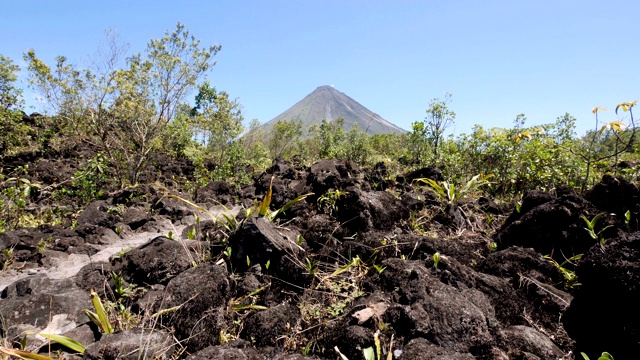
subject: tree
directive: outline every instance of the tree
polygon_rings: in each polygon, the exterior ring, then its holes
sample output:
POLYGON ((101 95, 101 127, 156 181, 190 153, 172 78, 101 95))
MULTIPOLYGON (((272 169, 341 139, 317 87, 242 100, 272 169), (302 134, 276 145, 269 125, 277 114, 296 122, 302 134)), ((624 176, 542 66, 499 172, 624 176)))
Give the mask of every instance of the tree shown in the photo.
POLYGON ((22 145, 28 135, 29 129, 22 121, 22 113, 17 108, 22 105, 22 91, 13 85, 17 80, 17 74, 19 70, 19 66, 15 65, 12 60, 0 54, 0 155, 4 155, 9 149, 22 145))
POLYGON ((271 158, 274 159, 284 156, 288 148, 289 148, 299 140, 302 134, 302 122, 293 119, 289 120, 279 120, 273 127, 270 132, 269 141, 269 149, 271 158))
POLYGON ((223 91, 219 92, 207 82, 199 86, 199 92, 195 99, 195 107, 192 108, 191 113, 193 124, 198 140, 202 142, 210 156, 216 161, 217 165, 222 166, 229 162, 228 153, 231 146, 237 141, 239 136, 244 130, 242 123, 244 119, 242 112, 242 106, 235 100, 231 100, 228 93, 223 91))
POLYGON ((431 145, 433 153, 433 163, 435 164, 439 159, 439 146, 443 139, 444 131, 454 123, 456 114, 448 108, 452 95, 446 92, 444 101, 437 98, 432 99, 426 112, 427 114, 423 121, 424 127, 424 133, 429 144, 431 145))
POLYGON ((121 182, 127 180, 131 183, 136 183, 140 173, 145 167, 150 153, 154 150, 167 126, 175 118, 176 110, 214 63, 213 58, 221 46, 200 47, 200 43, 179 22, 175 30, 160 39, 152 39, 148 44, 144 55, 139 53, 127 58, 124 68, 116 68, 123 53, 123 47, 111 46, 110 55, 104 56, 100 71, 76 68, 63 57, 56 57, 57 64, 54 71, 36 57, 34 50, 29 50, 24 56, 29 65, 32 85, 46 98, 58 114, 72 123, 74 128, 85 131, 84 135, 97 140, 103 147, 116 167, 121 182))
POLYGON ((20 69, 19 66, 15 65, 11 59, 0 54, 0 109, 7 110, 16 107, 20 102, 21 95, 22 91, 14 86, 14 84, 17 80, 17 73, 20 69))

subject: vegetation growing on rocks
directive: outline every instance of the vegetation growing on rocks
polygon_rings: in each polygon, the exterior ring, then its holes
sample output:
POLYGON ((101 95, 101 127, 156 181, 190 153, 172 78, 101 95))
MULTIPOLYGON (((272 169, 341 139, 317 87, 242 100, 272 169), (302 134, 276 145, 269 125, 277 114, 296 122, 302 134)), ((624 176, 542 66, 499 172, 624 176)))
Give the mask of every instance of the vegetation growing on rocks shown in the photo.
POLYGON ((12 60, 0 56, 0 125, 2 129, 0 191, 1 337, 0 356, 71 358, 82 348, 86 359, 136 358, 308 358, 391 359, 480 358, 572 359, 582 352, 593 359, 606 350, 621 360, 638 354, 640 283, 638 156, 633 101, 617 104, 611 121, 599 124, 604 108, 594 110, 596 129, 579 138, 573 130, 576 119, 567 113, 546 125, 528 126, 524 115, 518 115, 512 128, 474 128, 472 133, 445 138, 443 132, 455 116, 448 100, 433 99, 424 121, 415 124, 412 133, 369 136, 359 129, 345 129, 340 119, 327 119, 303 134, 296 121, 278 123, 267 135, 254 126, 244 129, 241 105, 231 95, 204 80, 219 46, 204 47, 180 24, 175 31, 149 43, 147 51, 120 61, 124 48, 113 42, 107 57, 94 69, 80 69, 60 56, 51 67, 30 51, 25 55, 35 88, 54 106, 47 115, 22 113, 21 90, 15 87, 17 67, 12 60), (81 343, 75 350, 51 343, 33 333, 64 335, 81 343), (86 314, 103 329, 98 332, 86 314))

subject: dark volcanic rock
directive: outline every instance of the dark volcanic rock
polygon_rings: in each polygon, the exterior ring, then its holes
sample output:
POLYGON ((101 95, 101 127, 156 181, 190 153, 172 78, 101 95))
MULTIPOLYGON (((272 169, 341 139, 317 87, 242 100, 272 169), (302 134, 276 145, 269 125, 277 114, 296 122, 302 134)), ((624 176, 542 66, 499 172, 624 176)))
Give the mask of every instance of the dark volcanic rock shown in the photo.
POLYGON ((336 215, 342 225, 353 233, 359 233, 374 229, 383 229, 392 230, 400 220, 408 218, 410 212, 401 202, 388 192, 380 191, 365 192, 355 187, 348 187, 346 195, 342 196, 336 203, 337 210, 336 215))
POLYGON ((242 341, 242 346, 231 346, 234 344, 227 344, 219 346, 211 346, 197 352, 187 357, 186 360, 216 359, 237 360, 262 360, 265 358, 256 349, 252 348, 248 342, 242 341))
POLYGON ((308 176, 307 177, 307 182, 311 187, 312 191, 318 196, 322 195, 331 189, 337 189, 345 187, 345 183, 351 186, 354 182, 353 177, 359 173, 359 169, 352 163, 334 159, 325 159, 314 164, 310 167, 308 176))
POLYGON ((564 355, 562 351, 545 335, 530 327, 524 326, 511 326, 501 332, 502 337, 503 347, 513 349, 509 352, 510 358, 522 358, 527 359, 527 353, 536 356, 540 359, 561 359, 564 355))
POLYGON ((442 359, 451 360, 472 360, 477 359, 469 353, 461 353, 444 348, 433 344, 423 338, 414 338, 405 347, 401 354, 400 359, 414 360, 444 360, 442 359))
POLYGON ((89 293, 77 287, 72 279, 55 280, 49 279, 45 276, 33 276, 13 283, 5 288, 0 295, 0 312, 3 316, 3 333, 3 337, 13 338, 21 332, 15 333, 21 324, 28 324, 43 328, 47 327, 50 318, 55 324, 50 331, 59 331, 58 333, 75 328, 78 324, 86 321, 86 317, 81 310, 91 308, 89 293))
MULTIPOLYGON (((193 266, 185 249, 178 241, 172 240, 164 236, 158 236, 146 244, 123 255, 121 258, 114 260, 113 267, 114 271, 123 275, 128 282, 140 285, 162 284, 165 285, 174 277, 193 266)), ((191 256, 196 256, 195 251, 191 250, 191 256)))
POLYGON ((243 338, 254 341, 257 346, 272 346, 278 344, 278 338, 286 333, 297 321, 301 317, 298 308, 289 304, 281 304, 263 311, 256 312, 246 319, 244 325, 243 338))
POLYGON ((436 181, 440 181, 444 180, 441 169, 436 168, 426 167, 417 169, 396 177, 396 182, 401 183, 410 183, 417 179, 424 178, 431 179, 436 181))
MULTIPOLYGON (((530 247, 542 254, 548 254, 561 263, 567 258, 586 252, 597 241, 591 238, 585 228, 585 223, 581 216, 582 214, 591 220, 599 212, 591 203, 575 195, 569 194, 550 201, 535 198, 530 201, 526 198, 523 202, 519 216, 512 216, 505 223, 496 237, 496 241, 500 250, 513 246, 530 247), (541 204, 534 206, 536 202, 541 204), (527 207, 523 208, 526 203, 527 207), (530 210, 526 210, 531 206, 530 210)), ((602 229, 610 221, 607 214, 601 218, 596 230, 602 229)), ((614 228, 610 228, 604 232, 605 238, 613 236, 616 232, 614 228)))
POLYGON ((123 214, 123 223, 129 226, 132 230, 136 230, 142 226, 150 220, 149 214, 139 209, 135 208, 130 208, 123 214))
POLYGON ((477 290, 457 288, 443 283, 424 266, 422 261, 406 261, 398 259, 389 259, 382 262, 387 269, 379 275, 384 290, 391 292, 393 301, 400 305, 388 309, 388 320, 399 336, 414 337, 424 337, 434 344, 458 352, 468 352, 473 349, 490 347, 494 341, 491 334, 496 331, 498 326, 493 307, 486 296, 477 290))
POLYGON ((107 212, 110 206, 106 201, 99 200, 91 203, 82 211, 78 217, 78 226, 87 225, 91 225, 108 228, 113 228, 116 221, 115 217, 107 212))
POLYGON ((638 229, 638 214, 640 214, 640 191, 637 185, 629 182, 622 178, 613 177, 609 175, 605 175, 599 183, 595 185, 592 189, 585 194, 585 198, 596 206, 600 210, 607 213, 612 213, 616 215, 619 220, 624 219, 625 213, 628 211, 632 214, 629 223, 634 229, 638 229))
POLYGON ((99 341, 87 346, 84 355, 84 359, 91 360, 127 360, 150 359, 164 360, 173 359, 173 355, 175 342, 171 335, 161 330, 151 330, 135 329, 102 336, 99 341))
POLYGON ((626 238, 620 238, 606 242, 604 250, 599 246, 594 246, 578 265, 576 273, 582 285, 578 290, 569 308, 563 316, 563 321, 568 334, 576 340, 578 350, 586 352, 592 358, 604 351, 609 351, 618 359, 632 359, 637 357, 640 352, 640 312, 636 309, 640 303, 640 233, 636 232, 626 238))
MULTIPOLYGON (((184 202, 174 198, 164 197, 153 204, 153 209, 157 210, 159 215, 165 215, 169 217, 174 221, 181 219, 194 213, 195 209, 184 202)), ((189 196, 179 193, 175 193, 172 195, 176 195, 184 199, 191 200, 189 196)))
POLYGON ((223 204, 221 205, 233 204, 233 200, 238 197, 238 193, 236 189, 230 186, 228 183, 220 181, 214 181, 203 187, 197 188, 195 199, 196 203, 202 203, 213 202, 223 204))
POLYGON ((279 228, 273 223, 264 217, 259 217, 254 215, 246 219, 241 227, 229 237, 228 241, 231 248, 231 265, 234 271, 244 272, 252 265, 260 264, 264 270, 268 261, 270 265, 270 270, 279 277, 287 281, 296 281, 301 279, 303 271, 294 260, 302 257, 303 249, 296 243, 298 232, 284 228, 279 228), (250 266, 246 263, 249 258, 250 266))
POLYGON ((226 268, 210 263, 203 263, 195 267, 183 272, 169 282, 165 289, 159 306, 164 309, 180 306, 179 310, 163 316, 163 322, 175 329, 175 336, 179 340, 193 352, 219 343, 220 331, 225 328, 224 311, 231 294, 232 283, 229 278, 226 268))

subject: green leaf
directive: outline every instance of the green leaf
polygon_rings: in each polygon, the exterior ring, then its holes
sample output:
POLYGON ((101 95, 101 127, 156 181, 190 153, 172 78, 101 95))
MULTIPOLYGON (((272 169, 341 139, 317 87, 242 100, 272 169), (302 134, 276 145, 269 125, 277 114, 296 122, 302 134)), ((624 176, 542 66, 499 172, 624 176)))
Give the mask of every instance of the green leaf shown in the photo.
POLYGON ((85 347, 79 342, 75 340, 65 336, 53 334, 39 333, 38 335, 46 338, 56 342, 64 346, 69 349, 70 349, 79 353, 85 353, 85 347))
POLYGON ((268 215, 269 219, 271 220, 275 219, 275 217, 281 213, 287 210, 292 206, 308 197, 309 196, 315 194, 313 193, 306 193, 308 194, 301 195, 283 205, 281 208, 268 215))
POLYGON ((607 352, 603 352, 598 360, 614 360, 613 356, 607 352))

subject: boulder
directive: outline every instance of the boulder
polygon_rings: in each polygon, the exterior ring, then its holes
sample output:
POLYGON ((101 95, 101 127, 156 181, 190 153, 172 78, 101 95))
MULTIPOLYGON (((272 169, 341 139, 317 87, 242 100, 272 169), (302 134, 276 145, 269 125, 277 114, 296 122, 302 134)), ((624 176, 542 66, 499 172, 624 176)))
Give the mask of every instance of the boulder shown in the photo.
POLYGON ((578 265, 576 273, 581 284, 570 306, 562 318, 565 327, 570 336, 576 340, 578 350, 585 352, 594 359, 603 351, 609 351, 618 359, 633 359, 640 353, 640 312, 636 310, 640 302, 640 233, 636 232, 626 237, 617 238, 606 243, 604 249, 598 245, 593 247, 578 265))
POLYGON ((53 280, 42 275, 29 277, 15 282, 3 289, 0 295, 0 312, 3 316, 3 337, 13 338, 20 335, 21 325, 26 324, 36 327, 40 330, 47 328, 47 332, 59 334, 74 328, 88 320, 82 311, 86 309, 91 309, 91 305, 89 293, 79 288, 72 279, 53 280))
POLYGON ((241 227, 230 236, 228 242, 231 249, 231 265, 233 270, 239 272, 245 272, 250 266, 259 264, 263 270, 270 271, 275 275, 286 281, 298 282, 303 279, 304 269, 299 265, 298 260, 304 257, 304 250, 297 244, 298 232, 294 230, 277 226, 266 218, 254 215, 246 219, 241 227), (267 270, 267 263, 270 264, 267 270))
POLYGON ((221 330, 226 328, 224 314, 231 292, 232 284, 228 274, 226 268, 210 263, 204 263, 183 272, 171 280, 166 287, 158 305, 158 310, 179 308, 161 317, 163 324, 173 327, 177 339, 181 341, 183 346, 187 346, 191 351, 197 351, 213 345, 218 345, 221 330))
POLYGON ((128 252, 113 262, 113 271, 125 277, 127 281, 138 285, 167 284, 170 280, 189 268, 193 267, 190 257, 194 257, 198 256, 193 249, 186 250, 178 241, 172 240, 164 236, 158 236, 139 248, 134 249, 128 252))
POLYGON ((133 329, 102 336, 100 340, 87 346, 84 355, 84 360, 128 360, 149 359, 166 360, 173 359, 175 341, 170 334, 161 330, 133 329))

